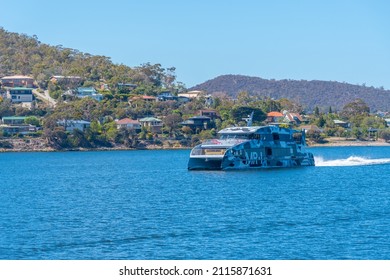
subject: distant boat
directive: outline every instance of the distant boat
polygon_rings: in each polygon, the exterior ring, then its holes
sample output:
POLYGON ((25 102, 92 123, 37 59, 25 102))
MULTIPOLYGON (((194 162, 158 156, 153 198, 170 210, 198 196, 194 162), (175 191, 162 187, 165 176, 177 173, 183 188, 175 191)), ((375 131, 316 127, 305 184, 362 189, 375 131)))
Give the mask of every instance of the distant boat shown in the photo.
POLYGON ((313 154, 305 151, 305 132, 292 129, 281 124, 275 124, 264 126, 250 126, 253 114, 250 118, 246 119, 248 122, 248 126, 242 127, 231 127, 223 129, 218 132, 219 138, 207 140, 193 148, 190 154, 188 165, 188 170, 219 170, 240 169, 263 168, 288 167, 301 166, 315 166, 313 154))

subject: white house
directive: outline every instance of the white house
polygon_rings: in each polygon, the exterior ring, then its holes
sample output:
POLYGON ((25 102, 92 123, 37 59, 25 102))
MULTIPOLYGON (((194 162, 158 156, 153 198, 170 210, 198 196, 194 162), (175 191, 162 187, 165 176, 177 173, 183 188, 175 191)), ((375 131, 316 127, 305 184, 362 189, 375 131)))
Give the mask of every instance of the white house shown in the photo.
POLYGON ((90 127, 90 122, 82 120, 61 120, 63 121, 58 121, 57 124, 64 127, 66 131, 72 132, 73 130, 77 129, 84 132, 86 129, 90 127))
POLYGON ((11 99, 12 103, 31 102, 35 99, 34 98, 32 91, 32 88, 14 87, 16 88, 8 88, 6 94, 7 98, 11 99))

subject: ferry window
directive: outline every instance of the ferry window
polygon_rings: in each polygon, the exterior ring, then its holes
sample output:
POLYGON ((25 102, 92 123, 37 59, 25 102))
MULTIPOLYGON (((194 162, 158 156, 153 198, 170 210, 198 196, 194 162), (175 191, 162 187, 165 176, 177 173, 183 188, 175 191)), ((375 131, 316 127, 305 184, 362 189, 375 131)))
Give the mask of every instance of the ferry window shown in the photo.
POLYGON ((275 141, 280 140, 280 137, 278 133, 274 133, 272 134, 273 136, 273 140, 275 141))

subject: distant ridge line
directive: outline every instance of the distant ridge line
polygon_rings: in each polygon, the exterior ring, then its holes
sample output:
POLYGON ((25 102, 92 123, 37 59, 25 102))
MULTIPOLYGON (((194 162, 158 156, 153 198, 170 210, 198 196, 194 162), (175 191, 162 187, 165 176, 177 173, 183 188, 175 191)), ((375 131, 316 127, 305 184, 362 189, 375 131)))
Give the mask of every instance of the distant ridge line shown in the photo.
POLYGON ((307 109, 311 110, 317 106, 321 109, 326 110, 330 107, 335 110, 340 110, 347 104, 359 98, 365 101, 373 112, 380 111, 390 111, 390 90, 359 85, 354 85, 343 82, 313 80, 309 81, 305 80, 289 80, 285 79, 281 80, 267 79, 242 75, 230 75, 222 75, 190 88, 189 90, 202 90, 208 92, 209 94, 224 93, 233 98, 237 97, 239 92, 245 91, 254 96, 277 99, 286 98, 299 103, 307 109))

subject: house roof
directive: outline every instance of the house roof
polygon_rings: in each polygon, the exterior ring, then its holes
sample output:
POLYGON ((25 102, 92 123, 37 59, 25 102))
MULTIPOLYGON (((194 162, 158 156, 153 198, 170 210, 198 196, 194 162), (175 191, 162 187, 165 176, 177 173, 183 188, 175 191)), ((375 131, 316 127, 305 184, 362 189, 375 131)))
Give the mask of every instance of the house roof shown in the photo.
POLYGON ((286 113, 286 118, 290 121, 296 121, 296 119, 297 119, 302 122, 303 120, 301 116, 299 115, 301 114, 295 113, 286 113))
POLYGON ((333 122, 336 124, 346 124, 348 123, 340 120, 334 120, 333 122))
POLYGON ((157 118, 151 117, 145 117, 147 118, 143 118, 138 121, 143 122, 161 122, 163 121, 157 118))
POLYGON ((143 94, 142 99, 153 99, 153 100, 157 98, 153 96, 150 96, 144 95, 143 94))
POLYGON ((9 87, 6 89, 13 90, 27 90, 32 91, 33 89, 34 88, 19 87, 9 87))
POLYGON ((269 117, 283 117, 284 115, 282 113, 274 111, 270 112, 266 115, 269 117))
POLYGON ((29 79, 33 80, 33 78, 28 76, 20 75, 15 75, 11 76, 6 76, 1 78, 2 80, 7 79, 29 79))
POLYGON ((201 91, 196 90, 194 91, 190 91, 186 93, 179 93, 178 96, 190 98, 195 98, 204 93, 205 92, 201 91))
POLYGON ((318 126, 314 125, 307 125, 305 126, 300 126, 300 129, 308 130, 317 131, 321 131, 321 130, 318 126))
POLYGON ((122 86, 135 86, 136 88, 137 84, 127 83, 117 83, 117 85, 122 86))
MULTIPOLYGON (((69 124, 90 124, 90 122, 89 121, 81 120, 66 120, 66 123, 69 124)), ((61 120, 56 123, 60 124, 64 124, 65 122, 65 120, 61 120)))
POLYGON ((126 118, 122 119, 115 122, 120 125, 123 124, 139 124, 139 121, 130 119, 131 118, 126 118))
POLYGON ((142 95, 144 96, 135 96, 131 99, 134 100, 142 99, 145 100, 156 100, 156 97, 152 96, 142 95))
POLYGON ((58 75, 55 75, 51 76, 51 78, 60 79, 83 79, 79 76, 68 76, 58 75))
POLYGON ((81 92, 96 92, 95 88, 91 87, 80 87, 76 89, 78 90, 76 91, 81 92))
POLYGON ((211 118, 206 116, 195 116, 188 119, 193 120, 199 119, 202 120, 211 120, 211 118))
POLYGON ((3 117, 2 120, 23 120, 27 118, 24 116, 10 116, 8 117, 3 117))

